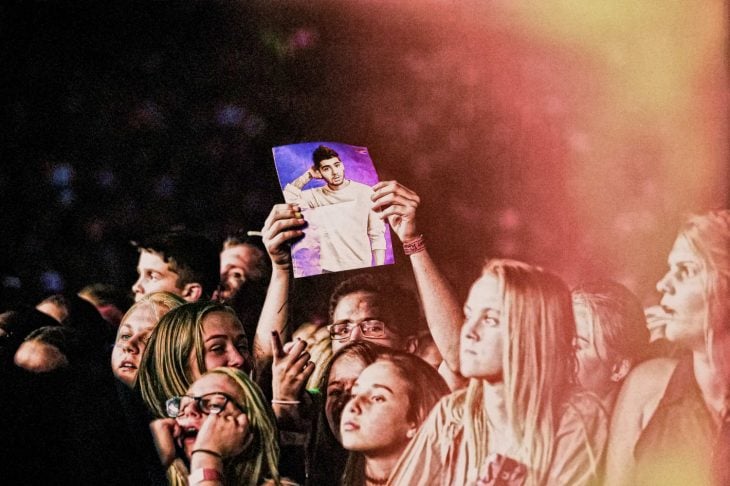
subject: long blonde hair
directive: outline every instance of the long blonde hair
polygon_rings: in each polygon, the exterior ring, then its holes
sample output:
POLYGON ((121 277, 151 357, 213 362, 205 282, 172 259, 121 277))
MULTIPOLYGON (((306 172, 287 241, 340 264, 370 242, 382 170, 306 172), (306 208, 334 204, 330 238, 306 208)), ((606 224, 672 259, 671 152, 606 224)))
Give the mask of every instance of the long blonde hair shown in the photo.
POLYGON ((726 386, 730 387, 730 210, 722 209, 688 217, 679 233, 679 237, 683 237, 693 251, 702 261, 707 277, 704 283, 704 292, 706 299, 705 326, 704 324, 706 349, 714 365, 724 379, 726 386))
MULTIPOLYGON (((573 350, 575 329, 570 291, 560 278, 537 267, 511 260, 490 260, 484 268, 483 274, 493 275, 498 279, 502 296, 502 319, 506 319, 507 337, 503 341, 503 376, 505 392, 505 401, 509 422, 520 446, 514 457, 528 467, 528 484, 543 484, 547 476, 562 406, 574 382, 577 366, 573 350)), ((483 379, 472 378, 464 395, 464 440, 471 444, 469 463, 481 469, 488 454, 489 421, 483 402, 483 379)))
POLYGON ((194 359, 201 373, 205 373, 203 320, 210 312, 226 312, 238 320, 234 311, 229 307, 215 302, 198 302, 181 305, 164 315, 150 335, 147 346, 141 360, 138 375, 138 382, 143 401, 157 417, 166 417, 164 402, 170 397, 184 394, 194 380, 193 372, 190 363, 194 359))

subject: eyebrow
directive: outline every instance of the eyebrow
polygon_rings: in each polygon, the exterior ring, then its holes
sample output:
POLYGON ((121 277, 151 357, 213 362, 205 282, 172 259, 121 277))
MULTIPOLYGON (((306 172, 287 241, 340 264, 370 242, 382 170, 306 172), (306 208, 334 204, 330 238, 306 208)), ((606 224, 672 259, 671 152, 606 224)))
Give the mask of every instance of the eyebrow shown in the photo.
POLYGON ((379 384, 375 384, 374 383, 373 388, 377 388, 384 389, 391 393, 392 395, 396 395, 395 394, 391 388, 385 385, 379 384))

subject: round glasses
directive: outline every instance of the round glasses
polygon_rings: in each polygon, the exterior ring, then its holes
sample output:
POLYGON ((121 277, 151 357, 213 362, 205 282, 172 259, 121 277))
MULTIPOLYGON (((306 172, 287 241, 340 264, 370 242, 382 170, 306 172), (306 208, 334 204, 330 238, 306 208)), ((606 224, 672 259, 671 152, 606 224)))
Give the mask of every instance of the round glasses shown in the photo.
POLYGON ((327 328, 330 334, 330 338, 333 340, 343 340, 349 338, 353 329, 359 327, 364 337, 376 339, 385 337, 385 323, 377 319, 366 319, 356 323, 348 322, 340 322, 329 325, 327 328))
POLYGON ((197 409, 204 414, 218 414, 224 410, 228 402, 230 402, 243 413, 247 413, 247 409, 237 403, 235 399, 224 393, 218 392, 214 392, 198 396, 190 396, 188 395, 172 397, 165 402, 166 410, 167 415, 172 418, 176 418, 180 416, 185 409, 189 406, 191 402, 195 402, 197 409))

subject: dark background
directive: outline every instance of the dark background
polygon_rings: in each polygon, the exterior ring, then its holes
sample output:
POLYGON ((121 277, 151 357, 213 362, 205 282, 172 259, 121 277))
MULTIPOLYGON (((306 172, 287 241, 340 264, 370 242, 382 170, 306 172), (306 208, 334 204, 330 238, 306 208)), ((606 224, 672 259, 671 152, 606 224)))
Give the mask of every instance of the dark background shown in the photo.
MULTIPOLYGON (((639 11, 635 38, 625 39, 619 28, 628 21, 617 17, 581 19, 588 27, 537 22, 530 12, 511 10, 502 2, 431 2, 178 2, 14 2, 1 5, 4 117, 2 136, 0 272, 4 300, 36 300, 49 292, 78 289, 95 281, 130 287, 135 279, 136 253, 128 241, 150 232, 183 225, 220 242, 228 231, 260 228, 273 203, 282 202, 271 154, 272 146, 320 140, 367 146, 382 179, 396 179, 417 192, 423 201, 418 220, 434 257, 463 297, 487 256, 508 256, 541 264, 561 274, 569 284, 600 277, 618 278, 649 303, 682 214, 727 203, 725 27, 703 26, 707 20, 692 7, 651 24, 652 11, 639 11), (657 59, 689 79, 658 73, 633 72, 657 59), (690 101, 676 97, 688 85, 690 101), (650 94, 666 89, 652 105, 650 94)), ((296 283, 304 294, 325 296, 336 278, 327 276, 296 283)), ((379 270, 408 283, 410 269, 399 251, 396 267, 379 270)), ((725 12, 724 1, 713 5, 725 12)))

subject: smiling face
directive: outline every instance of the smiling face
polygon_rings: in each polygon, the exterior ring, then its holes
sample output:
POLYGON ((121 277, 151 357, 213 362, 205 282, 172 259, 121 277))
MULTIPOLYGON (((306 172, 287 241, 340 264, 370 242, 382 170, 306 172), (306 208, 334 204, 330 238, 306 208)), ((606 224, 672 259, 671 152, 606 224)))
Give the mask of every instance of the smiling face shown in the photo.
MULTIPOLYGON (((197 435, 207 415, 198 408, 196 402, 192 400, 187 400, 176 420, 181 429, 181 433, 178 439, 178 444, 184 451, 187 457, 190 458, 190 454, 193 449, 197 435)), ((210 373, 196 380, 185 395, 198 397, 211 393, 218 392, 229 396, 241 403, 242 399, 242 394, 240 389, 231 378, 219 373, 210 373)), ((229 401, 220 413, 223 416, 230 415, 235 417, 241 413, 240 409, 233 403, 229 401)))
POLYGON ((133 387, 136 380, 138 369, 142 354, 146 348, 147 340, 157 322, 157 317, 154 307, 158 308, 158 315, 162 315, 166 309, 153 303, 146 305, 139 305, 128 314, 120 325, 111 357, 112 370, 115 377, 130 387, 133 387))
POLYGON ((352 389, 352 397, 345 407, 342 416, 340 429, 343 447, 348 450, 363 452, 369 457, 388 456, 402 452, 417 429, 417 425, 407 419, 410 404, 406 392, 408 385, 391 362, 381 361, 372 364, 362 371, 352 389))
POLYGON ((503 365, 503 341, 506 337, 506 325, 501 317, 502 311, 502 297, 500 291, 499 280, 494 275, 485 274, 476 281, 471 288, 464 308, 465 320, 461 330, 460 351, 460 366, 461 374, 467 378, 480 378, 492 382, 498 382, 502 380, 503 365))
POLYGON ((359 358, 345 354, 339 357, 331 366, 326 391, 325 413, 329 427, 336 439, 341 443, 340 428, 340 424, 343 408, 350 399, 352 386, 366 366, 365 362, 359 358))
POLYGON ((704 335, 707 306, 705 291, 705 284, 708 277, 707 272, 702 261, 697 254, 693 251, 685 237, 680 235, 676 240, 668 258, 669 270, 657 284, 657 290, 663 294, 660 303, 668 315, 665 330, 666 339, 679 344, 688 349, 704 351, 705 347, 705 340, 704 335))
MULTIPOLYGON (((248 347, 248 342, 242 325, 235 316, 227 312, 214 311, 204 315, 203 322, 204 362, 207 371, 222 366, 238 368, 248 373, 252 370, 252 362, 248 347)), ((197 365, 198 364, 194 352, 190 358, 194 378, 200 377, 201 373, 197 365)))
POLYGON ((342 186, 345 181, 344 174, 344 165, 338 157, 334 157, 320 161, 318 171, 327 184, 328 188, 332 190, 337 190, 342 186))

